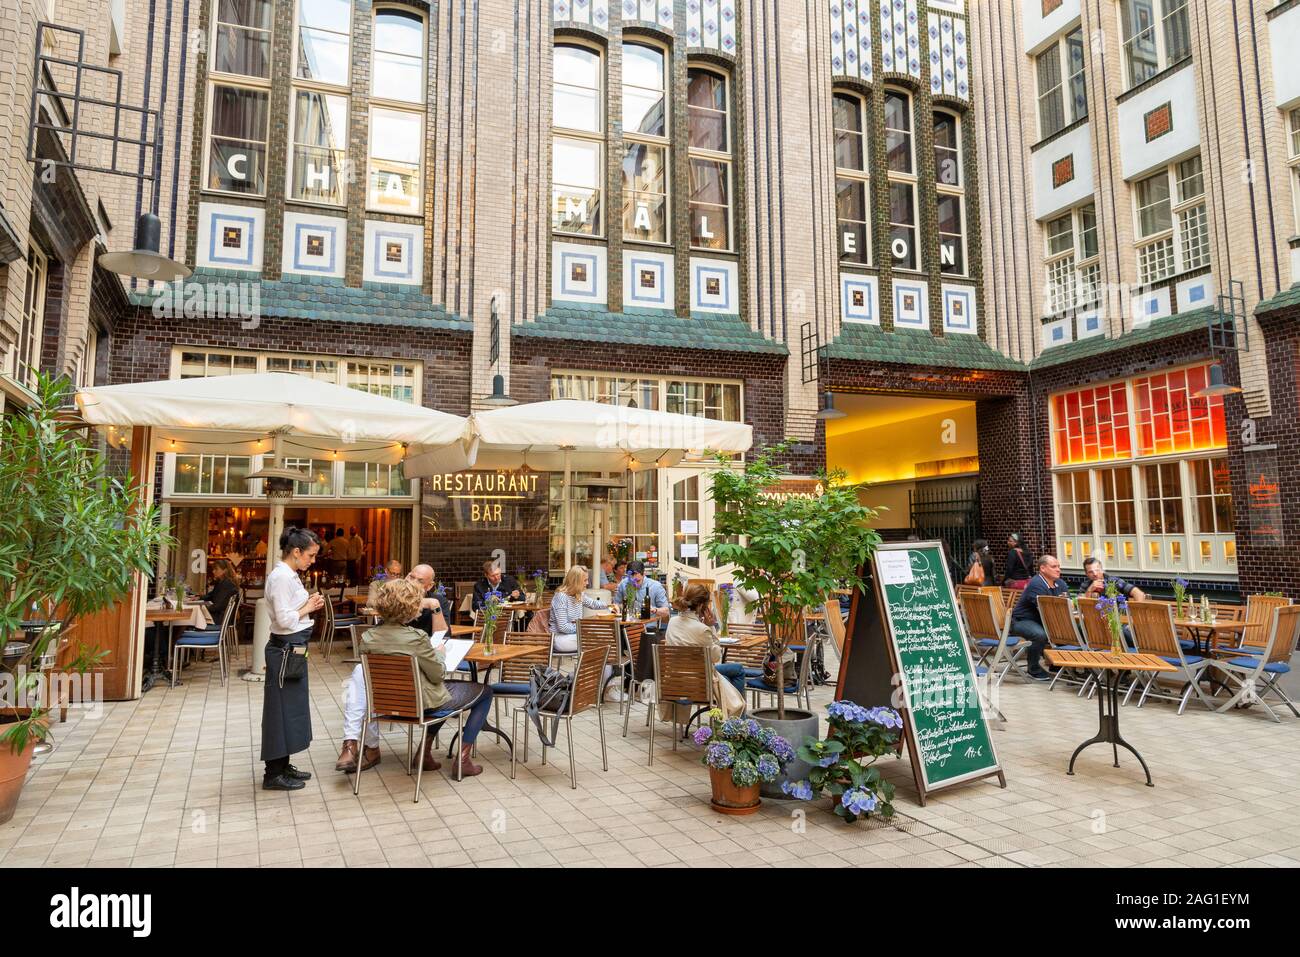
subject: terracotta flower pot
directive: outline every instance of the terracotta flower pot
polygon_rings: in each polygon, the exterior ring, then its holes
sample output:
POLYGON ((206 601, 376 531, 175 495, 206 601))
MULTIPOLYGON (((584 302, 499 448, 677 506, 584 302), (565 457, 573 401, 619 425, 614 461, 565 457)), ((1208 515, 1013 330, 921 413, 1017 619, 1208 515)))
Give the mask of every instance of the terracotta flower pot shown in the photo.
POLYGON ((714 810, 725 814, 740 815, 751 814, 757 811, 761 804, 759 783, 742 787, 733 783, 730 769, 721 769, 709 768, 712 790, 712 806, 714 810))
POLYGON ((7 743, 0 743, 0 825, 8 822, 13 817, 32 759, 36 742, 32 740, 22 752, 15 753, 7 743))

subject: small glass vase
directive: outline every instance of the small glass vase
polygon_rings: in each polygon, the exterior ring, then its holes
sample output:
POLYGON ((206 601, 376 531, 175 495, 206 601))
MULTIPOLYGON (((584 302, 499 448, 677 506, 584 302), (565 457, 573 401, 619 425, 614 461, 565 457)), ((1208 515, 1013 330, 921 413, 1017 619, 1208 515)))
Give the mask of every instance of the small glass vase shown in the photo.
POLYGON ((484 624, 481 638, 481 642, 486 654, 491 655, 494 651, 494 636, 496 625, 496 621, 488 621, 484 624))

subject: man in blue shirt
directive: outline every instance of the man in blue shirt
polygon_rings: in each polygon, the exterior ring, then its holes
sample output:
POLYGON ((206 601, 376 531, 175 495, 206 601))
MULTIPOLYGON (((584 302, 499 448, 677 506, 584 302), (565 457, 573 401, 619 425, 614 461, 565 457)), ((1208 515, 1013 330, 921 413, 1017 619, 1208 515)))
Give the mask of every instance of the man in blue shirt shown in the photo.
POLYGON ((644 570, 644 563, 640 561, 633 561, 628 564, 626 577, 619 583, 615 593, 614 601, 622 608, 626 604, 629 591, 631 591, 637 604, 644 611, 648 606, 651 616, 658 621, 667 621, 670 611, 667 595, 662 585, 656 580, 646 578, 644 570))
POLYGON ((1068 597, 1068 588, 1062 580, 1060 563, 1054 556, 1045 554, 1037 559, 1037 574, 1030 579, 1012 613, 1011 634, 1030 642, 1027 655, 1029 676, 1036 680, 1050 680, 1052 676, 1041 666, 1041 657, 1048 640, 1038 607, 1038 598, 1044 595, 1068 597))

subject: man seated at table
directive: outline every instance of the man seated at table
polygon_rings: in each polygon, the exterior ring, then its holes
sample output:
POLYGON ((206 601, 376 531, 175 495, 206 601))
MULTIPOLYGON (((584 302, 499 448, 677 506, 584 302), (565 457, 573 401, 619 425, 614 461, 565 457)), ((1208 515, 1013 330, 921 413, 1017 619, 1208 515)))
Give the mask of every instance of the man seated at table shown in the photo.
POLYGON ((435 573, 432 567, 426 564, 421 564, 414 567, 407 578, 419 584, 423 593, 420 614, 408 623, 412 626, 432 636, 436 631, 447 631, 449 618, 441 597, 438 595, 435 583, 435 573))
POLYGON ((602 559, 600 566, 600 575, 599 588, 612 591, 617 587, 617 580, 615 577, 615 563, 612 557, 607 556, 602 559))
MULTIPOLYGON (((490 686, 470 681, 445 681, 445 651, 442 646, 434 647, 427 634, 403 623, 416 618, 424 596, 419 584, 410 578, 383 581, 376 596, 376 608, 384 623, 371 629, 362 636, 362 652, 374 654, 403 654, 416 658, 420 670, 425 718, 448 716, 467 706, 460 758, 463 777, 478 775, 483 770, 470 760, 473 747, 491 709, 492 693, 490 686)), ((362 669, 358 664, 345 694, 343 748, 335 769, 354 774, 358 763, 357 745, 368 708, 362 669)), ((365 729, 365 753, 361 757, 363 770, 380 761, 378 723, 373 721, 365 729)), ((442 767, 433 755, 435 724, 427 730, 422 758, 424 771, 436 771, 442 767)))
POLYGON ((1028 673, 1031 678, 1041 681, 1050 680, 1052 675, 1042 667, 1041 660, 1048 638, 1038 607, 1038 598, 1045 595, 1068 597, 1068 588, 1062 580, 1060 563, 1053 555, 1045 554, 1037 559, 1037 573, 1029 580, 1012 612, 1011 634, 1030 642, 1027 653, 1028 673))
POLYGON ((523 589, 514 577, 505 573, 496 561, 491 560, 484 562, 483 569, 484 575, 475 583, 472 599, 472 609, 476 611, 483 607, 488 593, 494 590, 499 593, 503 601, 517 601, 523 599, 523 589))
MULTIPOLYGON (((1116 586, 1117 594, 1128 600, 1144 601, 1148 596, 1139 588, 1116 576, 1107 576, 1101 559, 1094 556, 1084 560, 1084 570, 1087 581, 1086 587, 1080 591, 1079 597, 1100 599, 1105 596, 1107 585, 1113 582, 1116 586)), ((1132 631, 1127 624, 1121 630, 1126 649, 1133 650, 1136 646, 1132 631)))
POLYGON ((644 562, 638 560, 628 563, 626 576, 620 581, 615 591, 614 601, 621 611, 631 599, 640 608, 643 618, 650 617, 654 621, 646 627, 656 630, 661 622, 666 622, 670 616, 670 609, 667 595, 661 583, 645 576, 644 562))

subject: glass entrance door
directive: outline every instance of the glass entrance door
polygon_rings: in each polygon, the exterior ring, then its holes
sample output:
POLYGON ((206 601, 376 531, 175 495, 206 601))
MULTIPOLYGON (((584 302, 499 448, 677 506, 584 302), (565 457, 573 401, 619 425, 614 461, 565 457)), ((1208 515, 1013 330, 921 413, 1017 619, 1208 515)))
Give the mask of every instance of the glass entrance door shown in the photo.
POLYGON ((711 577, 712 565, 704 551, 704 546, 712 532, 713 503, 708 495, 708 480, 704 471, 692 469, 668 469, 663 472, 665 495, 661 525, 663 532, 663 565, 670 581, 675 575, 684 578, 711 577))

